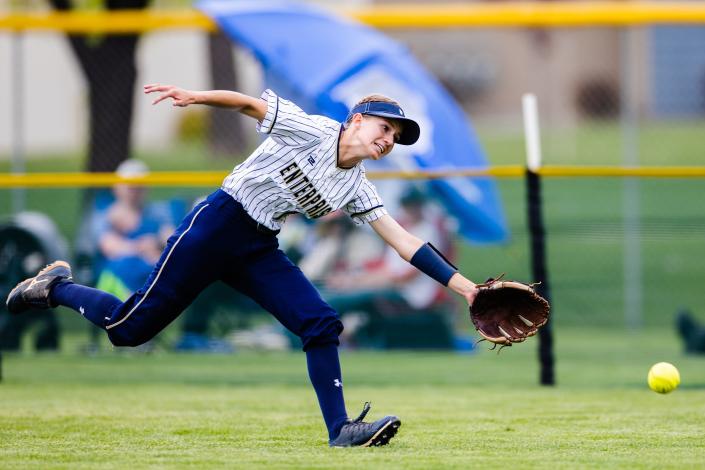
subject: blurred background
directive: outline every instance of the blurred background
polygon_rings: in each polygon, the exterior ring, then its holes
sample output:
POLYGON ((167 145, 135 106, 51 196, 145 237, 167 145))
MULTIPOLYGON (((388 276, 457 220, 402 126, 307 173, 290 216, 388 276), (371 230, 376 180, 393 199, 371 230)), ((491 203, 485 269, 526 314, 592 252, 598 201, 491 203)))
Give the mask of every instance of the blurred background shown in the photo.
MULTIPOLYGON (((705 28, 696 24, 643 24, 632 26, 527 27, 523 26, 388 27, 380 31, 408 49, 461 107, 490 167, 525 164, 525 149, 521 97, 528 92, 537 95, 544 165, 689 168, 705 164, 705 28)), ((252 122, 221 110, 192 107, 176 110, 168 106, 154 107, 139 91, 145 83, 172 83, 190 89, 227 88, 258 96, 265 84, 260 63, 244 48, 219 33, 193 27, 114 36, 107 34, 72 35, 53 29, 0 29, 0 173, 50 173, 59 181, 66 172, 116 172, 127 177, 165 171, 215 171, 224 176, 260 142, 252 122)), ((705 209, 701 177, 667 178, 586 177, 581 175, 543 178, 543 208, 556 337, 562 330, 599 332, 602 327, 632 332, 656 330, 676 335, 676 313, 687 311, 705 320, 702 284, 705 274, 705 209)), ((3 297, 19 281, 56 257, 72 260, 79 280, 127 296, 140 281, 134 266, 149 265, 166 232, 215 184, 109 188, 0 186, 0 293, 3 297), (118 234, 141 242, 134 265, 111 256, 110 244, 118 234)), ((345 317, 345 345, 351 348, 427 348, 472 351, 475 338, 464 306, 431 288, 423 299, 412 275, 395 265, 368 232, 334 216, 313 224, 291 218, 281 236, 282 244, 345 317), (352 291, 354 279, 358 298, 340 298, 352 291), (392 280, 380 290, 379 279, 392 280)), ((437 241, 467 276, 477 282, 504 272, 509 279, 532 280, 525 179, 515 176, 495 178, 508 235, 503 241, 479 243, 457 235, 458 219, 419 181, 400 190, 393 215, 437 241)), ((297 343, 254 304, 217 285, 203 294, 193 307, 148 347, 230 353, 244 348, 295 349, 297 343)), ((0 348, 5 350, 70 348, 91 351, 108 348, 107 342, 72 312, 50 312, 28 318, 11 318, 0 308, 0 348)), ((70 7, 78 11, 130 8, 167 12, 192 8, 188 1, 0 0, 0 15, 36 14, 70 7)), ((392 1, 311 2, 332 10, 400 4, 392 1)))

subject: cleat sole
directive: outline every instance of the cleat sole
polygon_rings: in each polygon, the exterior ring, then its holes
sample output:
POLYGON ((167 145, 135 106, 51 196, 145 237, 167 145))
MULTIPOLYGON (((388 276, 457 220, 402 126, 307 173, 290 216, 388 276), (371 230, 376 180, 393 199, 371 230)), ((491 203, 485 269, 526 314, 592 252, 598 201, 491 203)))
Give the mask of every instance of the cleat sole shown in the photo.
POLYGON ((382 446, 387 445, 391 439, 395 436, 398 430, 401 425, 401 421, 397 418, 391 419, 372 436, 369 441, 361 445, 361 447, 382 446))

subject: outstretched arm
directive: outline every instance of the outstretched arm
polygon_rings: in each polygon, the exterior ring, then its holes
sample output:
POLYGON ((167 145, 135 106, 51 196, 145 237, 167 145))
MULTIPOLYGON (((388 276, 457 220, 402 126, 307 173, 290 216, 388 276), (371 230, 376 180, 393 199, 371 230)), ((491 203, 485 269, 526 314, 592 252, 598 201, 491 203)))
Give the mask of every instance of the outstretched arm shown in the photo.
POLYGON ((261 121, 265 116, 267 109, 267 102, 261 99, 253 97, 237 92, 225 90, 197 91, 186 90, 170 85, 150 84, 144 86, 144 94, 157 93, 161 94, 152 102, 153 106, 168 98, 171 98, 173 106, 184 107, 194 104, 200 104, 212 106, 230 108, 255 119, 261 121))
MULTIPOLYGON (((417 255, 423 255, 428 254, 428 250, 432 250, 429 245, 406 230, 400 225, 389 215, 384 215, 370 224, 377 234, 389 245, 396 250, 399 255, 405 260, 415 265, 416 267, 430 275, 426 270, 427 263, 416 263, 417 255)), ((447 287, 465 298, 470 306, 478 292, 475 284, 457 271, 450 278, 447 283, 447 287)), ((450 265, 441 257, 433 258, 432 252, 430 264, 437 263, 446 264, 440 267, 450 269, 450 265)))

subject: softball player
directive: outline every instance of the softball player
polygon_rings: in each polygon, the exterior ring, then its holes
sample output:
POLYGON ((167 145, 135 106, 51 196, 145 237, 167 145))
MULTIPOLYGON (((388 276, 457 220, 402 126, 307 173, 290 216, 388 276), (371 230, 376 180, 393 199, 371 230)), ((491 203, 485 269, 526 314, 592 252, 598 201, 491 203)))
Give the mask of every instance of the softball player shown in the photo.
POLYGON ((192 91, 158 84, 144 86, 144 93, 158 93, 153 105, 170 98, 174 107, 201 104, 231 108, 257 120, 257 131, 269 137, 223 181, 222 186, 192 210, 173 234, 145 285, 124 302, 107 293, 73 283, 69 264, 58 260, 14 288, 7 298, 7 309, 14 314, 33 308, 70 307, 105 331, 115 346, 136 346, 148 341, 175 319, 208 284, 221 280, 255 300, 302 340, 310 379, 315 390, 328 432, 330 447, 386 445, 402 424, 397 416, 387 416, 371 423, 362 422, 370 407, 366 404, 360 417, 349 420, 343 398, 343 385, 337 349, 343 326, 334 310, 321 299, 320 294, 278 247, 277 233, 288 215, 296 212, 315 219, 340 208, 358 224, 369 223, 377 234, 405 260, 465 298, 470 305, 477 292, 475 284, 464 277, 431 246, 404 230, 386 211, 373 185, 366 179, 363 161, 382 159, 396 144, 411 145, 419 138, 419 124, 406 117, 398 103, 381 95, 369 95, 354 106, 343 124, 322 116, 305 114, 300 108, 267 89, 259 99, 231 91, 192 91))

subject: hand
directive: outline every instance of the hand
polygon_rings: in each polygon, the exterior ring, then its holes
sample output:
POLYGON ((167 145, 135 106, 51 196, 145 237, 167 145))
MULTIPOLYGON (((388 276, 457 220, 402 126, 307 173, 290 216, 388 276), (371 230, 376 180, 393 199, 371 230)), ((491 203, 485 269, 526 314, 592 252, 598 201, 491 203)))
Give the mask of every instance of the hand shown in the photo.
POLYGON ((463 295, 465 298, 469 306, 471 307, 478 293, 478 288, 474 285, 471 290, 468 291, 463 293, 463 295))
POLYGON ((152 102, 153 106, 170 97, 173 101, 172 106, 185 107, 196 102, 196 92, 182 89, 171 85, 150 84, 144 86, 144 93, 147 94, 157 92, 162 94, 152 102))
POLYGON ((133 241, 135 249, 140 256, 149 262, 154 263, 159 259, 161 252, 161 247, 157 237, 149 234, 144 234, 133 241))
POLYGON ((464 297, 468 304, 471 307, 479 291, 476 284, 463 276, 461 273, 457 272, 451 278, 448 285, 453 291, 464 297))

